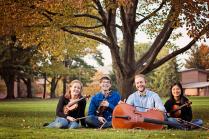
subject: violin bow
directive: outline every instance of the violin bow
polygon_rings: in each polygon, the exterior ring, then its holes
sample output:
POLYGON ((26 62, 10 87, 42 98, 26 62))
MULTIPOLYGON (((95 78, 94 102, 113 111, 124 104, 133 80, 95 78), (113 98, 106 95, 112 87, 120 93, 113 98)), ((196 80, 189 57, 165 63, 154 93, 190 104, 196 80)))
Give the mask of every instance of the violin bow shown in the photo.
POLYGON ((103 127, 107 122, 105 119, 105 122, 101 125, 99 129, 101 130, 103 127))
POLYGON ((78 121, 79 120, 88 118, 90 116, 83 116, 85 117, 76 118, 75 121, 78 121))
POLYGON ((189 124, 193 126, 195 126, 201 128, 205 130, 209 130, 209 128, 202 126, 200 126, 191 122, 186 121, 186 120, 175 118, 178 120, 176 121, 181 121, 187 124, 189 124))

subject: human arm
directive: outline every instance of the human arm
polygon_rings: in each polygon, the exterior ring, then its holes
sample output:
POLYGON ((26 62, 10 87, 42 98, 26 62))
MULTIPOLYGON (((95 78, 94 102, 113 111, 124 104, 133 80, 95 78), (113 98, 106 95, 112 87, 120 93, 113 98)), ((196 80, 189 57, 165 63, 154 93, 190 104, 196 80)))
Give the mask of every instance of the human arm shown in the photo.
POLYGON ((154 103, 154 109, 157 110, 164 112, 166 112, 166 110, 161 100, 161 99, 158 94, 154 94, 156 95, 153 95, 154 103))
POLYGON ((96 114, 97 107, 96 103, 95 96, 93 96, 90 102, 89 108, 88 111, 88 116, 93 115, 95 116, 96 114))
POLYGON ((116 105, 120 102, 121 98, 121 97, 117 91, 115 91, 112 95, 112 97, 110 97, 109 104, 107 107, 109 107, 112 111, 114 109, 116 105))
POLYGON ((181 117, 183 120, 190 121, 192 120, 192 109, 190 104, 188 103, 190 102, 188 98, 184 97, 182 98, 183 100, 182 105, 187 104, 189 104, 181 108, 181 117))
POLYGON ((173 102, 172 104, 171 100, 167 100, 164 105, 165 108, 168 113, 170 113, 171 109, 172 111, 173 102))
MULTIPOLYGON (((86 99, 85 101, 85 99, 83 100, 78 104, 80 104, 79 107, 80 107, 79 112, 79 117, 84 117, 85 115, 86 99)), ((80 121, 82 126, 86 127, 85 119, 81 119, 80 121)))
POLYGON ((63 109, 65 105, 65 100, 64 96, 61 96, 58 102, 56 110, 56 116, 61 117, 62 117, 66 118, 67 116, 68 115, 64 114, 63 109))
POLYGON ((126 103, 130 105, 134 105, 134 95, 132 93, 128 98, 126 102, 126 103))

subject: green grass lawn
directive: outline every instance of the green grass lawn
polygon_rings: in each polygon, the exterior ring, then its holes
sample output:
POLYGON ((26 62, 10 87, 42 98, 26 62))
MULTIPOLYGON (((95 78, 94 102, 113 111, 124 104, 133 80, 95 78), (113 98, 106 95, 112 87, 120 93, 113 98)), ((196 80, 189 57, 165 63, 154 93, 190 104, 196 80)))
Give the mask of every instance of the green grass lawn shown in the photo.
MULTIPOLYGON (((102 139, 100 138, 108 139, 113 138, 124 139, 128 138, 137 139, 143 138, 141 139, 157 139, 157 138, 161 139, 165 138, 165 139, 169 138, 174 139, 198 139, 200 138, 205 139, 209 139, 209 132, 202 130, 185 131, 177 130, 166 130, 166 129, 158 131, 141 130, 133 129, 126 130, 110 129, 101 129, 103 130, 95 129, 47 129, 42 127, 43 123, 53 121, 55 117, 55 113, 56 105, 58 100, 56 99, 51 100, 28 99, 24 100, 4 101, 0 101, 0 138, 4 139, 8 138, 9 139, 22 139, 27 138, 38 139, 42 138, 57 139, 69 138, 78 139, 102 139)), ((204 126, 209 127, 209 97, 191 97, 194 118, 200 118, 204 120, 204 126)), ((165 101, 165 99, 162 100, 165 101)))

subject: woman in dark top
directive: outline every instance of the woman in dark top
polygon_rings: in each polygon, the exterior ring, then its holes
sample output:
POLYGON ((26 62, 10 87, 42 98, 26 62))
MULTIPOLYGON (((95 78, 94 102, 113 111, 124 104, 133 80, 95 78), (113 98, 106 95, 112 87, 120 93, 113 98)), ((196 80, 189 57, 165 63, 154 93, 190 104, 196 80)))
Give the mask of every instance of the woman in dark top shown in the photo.
POLYGON ((165 106, 166 110, 169 114, 172 117, 177 118, 177 121, 181 121, 182 120, 181 119, 185 121, 192 122, 194 124, 199 125, 197 126, 202 126, 203 122, 201 119, 197 119, 192 121, 192 109, 190 105, 191 103, 188 98, 186 98, 183 94, 183 89, 181 84, 179 83, 175 83, 171 86, 170 93, 170 98, 166 101, 165 106), (179 118, 180 120, 178 120, 179 118), (185 106, 182 106, 183 105, 185 106))
MULTIPOLYGON (((81 94, 83 86, 83 84, 78 80, 74 80, 70 83, 69 87, 69 91, 63 96, 61 96, 57 105, 56 114, 56 120, 45 127, 54 128, 78 128, 79 126, 79 122, 80 121, 75 119, 77 118, 84 117, 84 113, 86 104, 86 100, 84 99, 83 99, 77 103, 71 106, 69 106, 71 102, 78 101, 78 99, 82 98, 81 94)), ((81 125, 85 126, 85 120, 80 120, 81 121, 81 125)))

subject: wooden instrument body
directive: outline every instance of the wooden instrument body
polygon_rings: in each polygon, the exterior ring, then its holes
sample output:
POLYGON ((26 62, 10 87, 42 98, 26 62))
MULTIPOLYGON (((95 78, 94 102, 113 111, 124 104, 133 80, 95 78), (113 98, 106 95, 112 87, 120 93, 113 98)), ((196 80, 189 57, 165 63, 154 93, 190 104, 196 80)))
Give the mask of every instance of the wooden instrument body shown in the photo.
POLYGON ((152 120, 157 121, 163 122, 164 120, 164 113, 160 111, 154 110, 150 110, 146 112, 141 112, 137 111, 135 107, 124 103, 116 106, 113 112, 112 123, 113 128, 125 128, 127 129, 138 128, 152 130, 158 130, 163 128, 163 125, 161 124, 150 123, 152 120))

